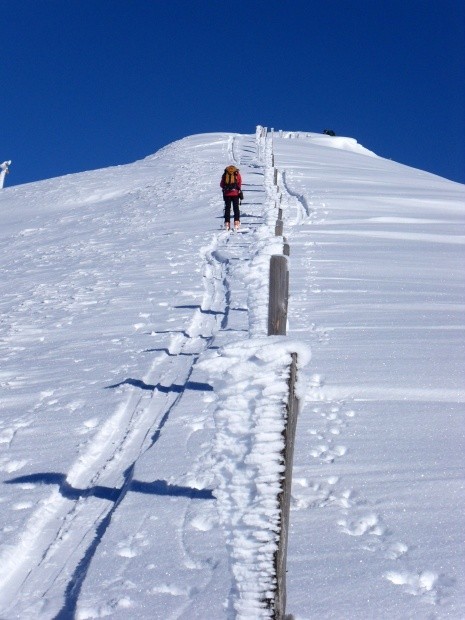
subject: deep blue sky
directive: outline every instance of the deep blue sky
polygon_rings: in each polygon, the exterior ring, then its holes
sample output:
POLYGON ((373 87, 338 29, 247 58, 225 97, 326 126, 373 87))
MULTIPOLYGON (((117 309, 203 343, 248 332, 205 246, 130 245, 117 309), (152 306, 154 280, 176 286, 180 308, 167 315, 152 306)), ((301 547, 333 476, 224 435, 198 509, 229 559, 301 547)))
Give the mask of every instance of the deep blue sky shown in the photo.
POLYGON ((382 156, 465 183, 465 2, 461 0, 239 0, 232 2, 207 0, 0 0, 0 38, 2 49, 0 64, 0 160, 13 159, 8 186, 85 170, 132 162, 147 156, 172 141, 196 133, 223 131, 254 133, 257 123, 278 129, 316 131, 331 128, 339 135, 348 135, 382 156))

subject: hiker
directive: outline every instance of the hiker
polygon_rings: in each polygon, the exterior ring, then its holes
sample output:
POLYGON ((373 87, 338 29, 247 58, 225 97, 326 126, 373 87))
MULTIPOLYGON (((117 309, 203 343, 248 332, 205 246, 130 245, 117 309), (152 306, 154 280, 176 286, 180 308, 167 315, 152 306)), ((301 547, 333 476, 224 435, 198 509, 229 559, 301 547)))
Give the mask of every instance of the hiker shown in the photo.
POLYGON ((225 204, 224 217, 226 231, 230 229, 230 220, 231 206, 233 207, 234 219, 234 229, 238 230, 240 226, 240 218, 239 201, 243 196, 241 188, 242 181, 239 169, 232 165, 226 167, 222 176, 220 186, 223 191, 223 196, 225 204))

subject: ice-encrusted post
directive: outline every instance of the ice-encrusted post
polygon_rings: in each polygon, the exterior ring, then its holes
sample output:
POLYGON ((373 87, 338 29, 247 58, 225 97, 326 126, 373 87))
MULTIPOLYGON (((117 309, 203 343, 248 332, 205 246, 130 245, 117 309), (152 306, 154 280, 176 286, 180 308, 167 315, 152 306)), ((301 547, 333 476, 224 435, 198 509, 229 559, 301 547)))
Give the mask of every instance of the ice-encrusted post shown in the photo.
POLYGON ((284 449, 283 454, 284 468, 284 478, 282 482, 282 490, 278 497, 280 516, 280 528, 278 548, 275 554, 275 567, 277 584, 274 602, 274 620, 285 620, 286 598, 286 567, 290 509, 292 478, 293 458, 296 428, 299 406, 299 401, 296 395, 297 363, 297 353, 292 353, 288 383, 289 389, 285 415, 286 419, 283 433, 284 437, 284 449))
POLYGON ((225 531, 235 585, 231 589, 231 607, 237 620, 291 620, 286 614, 286 563, 293 453, 299 402, 298 374, 310 359, 310 351, 301 343, 290 341, 287 337, 263 336, 232 342, 199 363, 199 368, 207 370, 213 378, 215 392, 219 395, 215 414, 216 435, 212 454, 218 482, 215 492, 218 504, 218 512, 225 531))
POLYGON ((4 186, 5 175, 9 173, 9 167, 11 164, 11 160, 7 160, 9 161, 4 161, 0 166, 0 188, 1 190, 4 186))

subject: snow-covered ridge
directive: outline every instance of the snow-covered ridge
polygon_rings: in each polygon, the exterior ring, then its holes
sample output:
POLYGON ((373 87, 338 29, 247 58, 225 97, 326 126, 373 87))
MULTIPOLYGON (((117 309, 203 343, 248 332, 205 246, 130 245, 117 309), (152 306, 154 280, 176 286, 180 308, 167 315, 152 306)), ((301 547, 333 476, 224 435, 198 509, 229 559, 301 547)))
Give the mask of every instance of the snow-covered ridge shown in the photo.
MULTIPOLYGON (((275 209, 269 153, 252 135, 214 133, 188 137, 137 163, 5 189, 0 194, 0 491, 0 617, 153 618, 214 618, 255 617, 259 588, 270 586, 270 573, 257 571, 256 559, 273 550, 273 507, 264 502, 274 485, 260 484, 260 495, 249 474, 279 470, 276 411, 282 400, 287 353, 265 337, 269 255, 282 250, 282 241, 274 237, 275 209), (244 176, 243 233, 228 235, 222 231, 221 171, 235 161, 244 176), (250 472, 234 457, 245 452, 250 472), (196 191, 185 191, 194 178, 196 191), (234 543, 250 542, 245 551, 234 543)), ((312 618, 457 618, 464 617, 464 578, 459 569, 465 545, 460 536, 463 510, 463 265, 464 186, 355 150, 353 141, 302 132, 273 133, 273 148, 290 255, 289 341, 313 355, 299 385, 303 406, 297 426, 287 580, 288 611, 300 620, 312 618)))

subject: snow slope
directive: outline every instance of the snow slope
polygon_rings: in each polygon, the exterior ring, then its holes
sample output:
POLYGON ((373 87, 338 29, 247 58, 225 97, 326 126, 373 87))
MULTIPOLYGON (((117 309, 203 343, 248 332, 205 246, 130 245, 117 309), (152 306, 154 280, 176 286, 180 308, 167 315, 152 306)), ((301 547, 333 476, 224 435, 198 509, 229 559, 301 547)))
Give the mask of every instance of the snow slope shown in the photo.
POLYGON ((279 473, 279 413, 285 390, 285 369, 290 350, 298 349, 301 362, 299 388, 303 403, 297 429, 287 579, 289 612, 297 618, 465 618, 463 515, 464 384, 463 313, 464 186, 377 157, 351 139, 282 131, 264 140, 255 135, 206 134, 182 139, 140 162, 6 189, 0 193, 0 263, 1 267, 0 400, 0 618, 267 618, 259 590, 273 585, 267 563, 275 545, 276 504, 269 494, 279 473), (289 335, 285 340, 265 337, 269 255, 282 252, 282 239, 274 237, 276 191, 273 185, 272 154, 276 165, 285 232, 291 247, 289 335), (220 174, 230 161, 239 165, 244 180, 243 233, 230 235, 221 230, 220 174))
POLYGON ((287 211, 295 221, 290 238, 292 257, 290 337, 301 337, 312 346, 312 377, 306 399, 307 405, 299 423, 295 459, 294 511, 290 547, 290 603, 303 617, 394 618, 464 617, 463 473, 464 435, 464 275, 464 187, 431 175, 374 157, 314 146, 311 139, 275 140, 276 165, 284 171, 287 211))

